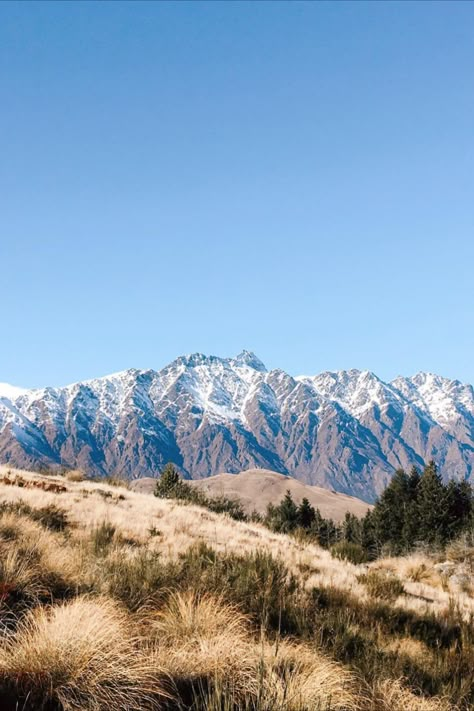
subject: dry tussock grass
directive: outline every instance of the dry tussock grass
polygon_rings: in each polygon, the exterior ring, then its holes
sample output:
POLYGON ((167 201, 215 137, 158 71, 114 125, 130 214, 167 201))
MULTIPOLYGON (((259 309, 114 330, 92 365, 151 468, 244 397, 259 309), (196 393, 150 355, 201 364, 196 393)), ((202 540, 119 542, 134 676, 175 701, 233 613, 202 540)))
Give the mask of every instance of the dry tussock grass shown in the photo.
POLYGON ((368 708, 371 702, 368 694, 363 693, 361 684, 351 672, 324 656, 302 645, 297 645, 281 640, 278 644, 264 650, 264 690, 265 706, 268 710, 279 709, 286 711, 304 711, 314 709, 340 711, 344 710, 361 711, 368 708))
POLYGON ((25 700, 26 707, 41 708, 45 705, 57 703, 65 711, 115 711, 120 708, 141 710, 149 707, 152 699, 159 691, 154 670, 149 659, 140 653, 139 642, 131 632, 129 619, 111 600, 77 598, 71 602, 50 608, 38 607, 21 620, 15 635, 6 639, 0 650, 0 676, 18 698, 25 700))
POLYGON ((361 693, 361 685, 350 672, 321 654, 303 646, 282 641, 271 646, 265 639, 257 640, 250 635, 248 621, 235 606, 227 604, 222 598, 188 592, 172 595, 166 606, 152 620, 153 632, 157 640, 156 658, 158 665, 166 670, 180 694, 185 683, 214 694, 214 705, 216 693, 231 695, 234 703, 253 704, 261 711, 300 711, 322 709, 362 711, 369 702, 369 698, 361 693))
POLYGON ((69 470, 65 475, 65 479, 69 482, 81 482, 85 480, 85 476, 83 471, 78 469, 73 469, 75 470, 69 470))
MULTIPOLYGON (((249 566, 250 556, 236 564, 237 554, 269 553, 298 578, 301 592, 320 586, 333 601, 347 590, 369 605, 366 586, 358 581, 362 573, 392 571, 402 582, 407 593, 397 600, 398 607, 450 615, 452 593, 437 586, 431 560, 424 556, 385 560, 364 567, 333 559, 330 553, 314 545, 272 532, 256 524, 240 523, 202 509, 131 492, 102 483, 71 481, 59 478, 66 486, 60 494, 39 487, 0 486, 2 497, 9 502, 24 501, 35 509, 58 504, 71 524, 66 531, 53 531, 19 512, 0 513, 0 616, 16 595, 26 604, 20 608, 10 605, 18 617, 0 650, 0 707, 5 683, 20 706, 28 696, 31 709, 75 711, 107 711, 111 709, 144 709, 153 702, 155 710, 161 707, 156 695, 164 683, 174 699, 167 708, 215 711, 246 709, 254 711, 410 711, 444 711, 450 707, 442 701, 422 699, 395 680, 379 682, 372 697, 354 673, 307 644, 258 637, 249 620, 255 624, 254 609, 246 600, 245 570, 255 576, 256 567, 249 566), (225 584, 239 579, 241 597, 234 597, 249 614, 249 619, 217 593, 180 592, 169 596, 169 589, 202 588, 189 554, 190 578, 172 578, 196 540, 205 543, 212 553, 234 555, 232 575, 225 584), (95 599, 80 597, 48 609, 39 603, 86 590, 101 596, 95 599), (132 612, 124 612, 111 599, 123 601, 132 612), (202 704, 192 706, 192 696, 197 694, 202 704), (25 607, 38 607, 25 615, 25 607), (157 525, 161 535, 151 535, 157 525)), ((423 644, 402 636, 409 633, 402 629, 377 642, 377 651, 408 657, 423 668, 423 644)), ((338 629, 338 612, 331 617, 327 617, 343 644, 351 644, 364 630, 338 629)), ((210 557, 210 565, 202 573, 209 576, 209 590, 230 590, 212 586, 212 577, 225 556, 210 557)), ((474 601, 459 592, 456 599, 465 615, 474 610, 474 601)), ((292 597, 287 622, 298 607, 300 598, 292 597)), ((267 600, 272 600, 273 578, 266 576, 261 585, 270 580, 267 600)), ((279 637, 281 627, 266 630, 279 637)), ((393 676, 407 672, 400 668, 393 676)), ((317 630, 305 628, 312 636, 317 630)))
MULTIPOLYGON (((148 547, 152 551, 159 551, 164 559, 174 559, 199 539, 219 552, 228 553, 242 553, 254 551, 257 543, 260 550, 267 551, 281 560, 309 589, 314 586, 326 586, 351 591, 362 600, 368 599, 367 589, 356 580, 362 568, 333 558, 329 552, 316 545, 294 540, 283 534, 274 533, 257 524, 238 522, 193 505, 185 505, 130 491, 124 487, 89 481, 68 482, 62 477, 40 475, 0 467, 0 474, 9 471, 26 479, 45 479, 66 485, 66 491, 60 494, 36 488, 22 488, 15 486, 1 486, 2 498, 6 501, 23 500, 31 506, 38 508, 59 503, 67 512, 72 524, 76 527, 75 537, 85 537, 86 533, 106 520, 126 539, 148 547), (159 528, 160 536, 150 536, 150 531, 159 528), (302 571, 314 570, 311 575, 302 571)), ((448 586, 443 588, 441 579, 432 568, 432 561, 421 553, 398 559, 389 559, 370 566, 391 568, 401 579, 408 594, 398 600, 397 605, 418 613, 431 611, 439 615, 449 611, 453 592, 448 586), (431 576, 418 582, 409 579, 410 569, 424 563, 431 576)), ((466 619, 474 612, 474 599, 468 594, 456 590, 459 605, 466 619)))
POLYGON ((387 680, 378 683, 375 692, 376 702, 376 707, 377 711, 453 711, 453 707, 448 702, 441 699, 429 699, 416 695, 404 686, 400 680, 387 680))
POLYGON ((17 602, 30 603, 49 596, 53 590, 60 589, 74 588, 79 584, 82 567, 82 558, 79 549, 66 546, 57 535, 45 529, 38 523, 16 513, 11 512, 0 515, 0 603, 8 604, 12 599, 17 602))
POLYGON ((381 645, 386 651, 410 657, 413 660, 422 664, 433 658, 433 652, 422 641, 409 637, 402 637, 400 638, 396 638, 384 643, 383 640, 381 645))
POLYGON ((255 646, 249 634, 247 621, 237 608, 224 602, 223 598, 218 598, 208 595, 197 595, 192 592, 173 594, 166 605, 152 620, 152 633, 157 642, 156 653, 156 664, 166 670, 177 688, 205 680, 208 687, 215 687, 224 681, 232 686, 234 693, 242 696, 256 696, 258 690, 256 674, 255 646))

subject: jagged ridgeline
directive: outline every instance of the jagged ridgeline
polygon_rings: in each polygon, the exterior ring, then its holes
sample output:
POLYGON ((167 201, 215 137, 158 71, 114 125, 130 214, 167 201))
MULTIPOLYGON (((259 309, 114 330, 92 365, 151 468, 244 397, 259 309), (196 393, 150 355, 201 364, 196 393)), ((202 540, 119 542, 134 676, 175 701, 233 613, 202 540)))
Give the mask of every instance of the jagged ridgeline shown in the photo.
POLYGON ((255 466, 290 474, 304 482, 330 488, 371 501, 378 497, 399 467, 422 466, 434 458, 444 479, 470 479, 474 462, 474 395, 472 386, 426 373, 385 383, 371 372, 354 370, 321 373, 315 376, 292 377, 280 369, 268 370, 254 354, 245 351, 234 358, 209 357, 199 354, 179 358, 161 370, 132 370, 61 388, 47 388, 27 391, 0 385, 0 462, 22 467, 78 467, 93 476, 114 475, 129 478, 156 475, 168 461, 174 462, 183 477, 197 479, 223 472, 238 472, 255 466))

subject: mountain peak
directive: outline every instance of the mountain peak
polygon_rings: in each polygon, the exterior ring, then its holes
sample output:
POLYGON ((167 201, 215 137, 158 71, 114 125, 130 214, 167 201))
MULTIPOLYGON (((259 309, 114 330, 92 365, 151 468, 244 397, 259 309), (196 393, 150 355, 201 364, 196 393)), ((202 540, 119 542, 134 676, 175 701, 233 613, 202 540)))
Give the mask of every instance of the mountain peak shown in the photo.
POLYGON ((246 366, 258 371, 263 372, 267 371, 266 367, 262 361, 258 358, 254 352, 243 349, 235 358, 231 361, 237 365, 246 366))

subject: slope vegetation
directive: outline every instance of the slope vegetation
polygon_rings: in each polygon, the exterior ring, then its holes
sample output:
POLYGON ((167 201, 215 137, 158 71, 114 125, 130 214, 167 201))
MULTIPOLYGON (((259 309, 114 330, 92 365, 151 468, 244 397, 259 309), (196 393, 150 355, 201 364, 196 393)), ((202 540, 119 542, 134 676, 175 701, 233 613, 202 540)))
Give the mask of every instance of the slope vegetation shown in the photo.
POLYGON ((425 556, 379 561, 365 567, 332 558, 329 552, 307 542, 270 531, 260 525, 238 522, 201 508, 130 491, 120 486, 84 481, 76 473, 63 478, 4 469, 0 473, 0 709, 83 710, 142 709, 292 711, 345 711, 468 710, 474 702, 474 642, 469 620, 474 613, 474 602, 469 589, 459 590, 435 568, 436 559, 425 556), (382 579, 398 582, 380 596, 372 582, 382 579))

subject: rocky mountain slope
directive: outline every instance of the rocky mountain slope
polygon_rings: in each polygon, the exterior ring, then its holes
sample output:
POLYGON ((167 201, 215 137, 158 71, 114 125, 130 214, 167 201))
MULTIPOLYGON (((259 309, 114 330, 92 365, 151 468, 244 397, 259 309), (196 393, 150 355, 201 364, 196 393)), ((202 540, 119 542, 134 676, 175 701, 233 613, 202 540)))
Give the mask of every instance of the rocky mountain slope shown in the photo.
POLYGON ((208 357, 201 354, 180 357, 160 371, 133 369, 109 376, 64 387, 24 390, 0 384, 0 462, 27 468, 63 466, 82 468, 91 475, 117 474, 132 478, 156 475, 165 462, 173 461, 186 477, 195 479, 257 467, 290 474, 304 482, 373 501, 398 466, 420 465, 434 457, 445 477, 471 478, 474 470, 474 392, 472 386, 426 373, 385 383, 371 372, 354 370, 322 373, 318 375, 293 377, 279 369, 268 371, 254 354, 244 351, 235 358, 208 357))

